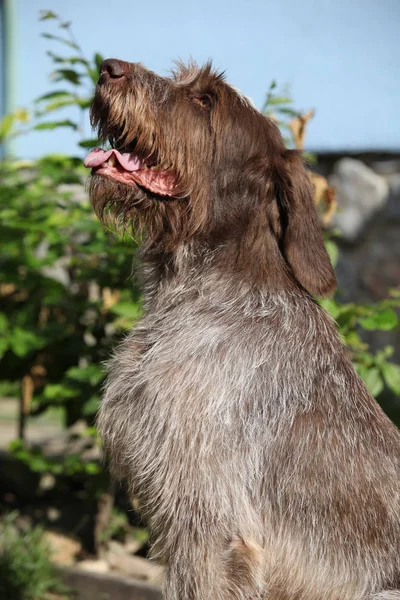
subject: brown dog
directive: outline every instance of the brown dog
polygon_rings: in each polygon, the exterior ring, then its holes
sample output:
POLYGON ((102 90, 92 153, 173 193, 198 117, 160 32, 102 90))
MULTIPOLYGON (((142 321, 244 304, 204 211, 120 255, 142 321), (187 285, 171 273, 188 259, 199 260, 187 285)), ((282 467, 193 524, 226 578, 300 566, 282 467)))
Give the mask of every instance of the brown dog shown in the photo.
POLYGON ((113 359, 98 422, 114 473, 126 479, 148 515, 154 542, 154 555, 167 566, 165 597, 169 600, 357 600, 400 599, 400 434, 372 398, 354 370, 331 319, 312 298, 333 292, 335 280, 318 224, 311 186, 297 151, 286 150, 277 127, 210 68, 180 67, 172 79, 161 77, 137 65, 112 59, 104 61, 92 108, 92 122, 112 149, 92 151, 84 163, 92 169, 90 191, 95 211, 103 218, 107 206, 115 220, 142 232, 145 270, 145 315, 117 350, 113 359))

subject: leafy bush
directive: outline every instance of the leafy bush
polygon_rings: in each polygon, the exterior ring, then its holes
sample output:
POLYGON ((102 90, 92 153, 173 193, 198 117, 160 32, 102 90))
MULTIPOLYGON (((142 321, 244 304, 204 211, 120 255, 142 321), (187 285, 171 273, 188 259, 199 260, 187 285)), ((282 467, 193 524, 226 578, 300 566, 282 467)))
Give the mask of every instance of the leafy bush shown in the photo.
POLYGON ((0 598, 4 600, 52 600, 50 594, 63 594, 62 598, 66 598, 66 588, 62 585, 56 572, 50 561, 50 549, 43 537, 43 530, 39 527, 33 527, 17 524, 17 514, 13 513, 6 517, 0 526, 0 598))
POLYGON ((24 381, 23 392, 27 394, 26 403, 31 415, 40 414, 52 405, 61 406, 65 412, 65 425, 71 425, 83 415, 91 423, 97 410, 103 374, 102 364, 122 334, 140 313, 139 293, 131 282, 133 243, 106 233, 94 217, 88 200, 81 190, 71 189, 66 184, 82 183, 84 177, 80 159, 50 156, 37 161, 28 167, 18 162, 0 162, 0 234, 3 248, 0 273, 0 291, 3 309, 0 315, 0 349, 2 377, 14 381, 24 381))

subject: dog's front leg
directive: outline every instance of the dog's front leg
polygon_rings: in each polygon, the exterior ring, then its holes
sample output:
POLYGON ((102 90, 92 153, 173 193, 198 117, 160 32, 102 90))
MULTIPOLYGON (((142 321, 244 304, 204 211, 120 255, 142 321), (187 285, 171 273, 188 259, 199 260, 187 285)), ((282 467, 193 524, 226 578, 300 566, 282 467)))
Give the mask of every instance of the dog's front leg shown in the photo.
POLYGON ((228 538, 223 516, 210 519, 211 514, 199 513, 192 508, 183 520, 181 506, 176 520, 162 535, 164 548, 160 553, 167 564, 164 597, 168 600, 246 600, 259 598, 264 584, 264 554, 260 546, 252 540, 242 537, 228 538))

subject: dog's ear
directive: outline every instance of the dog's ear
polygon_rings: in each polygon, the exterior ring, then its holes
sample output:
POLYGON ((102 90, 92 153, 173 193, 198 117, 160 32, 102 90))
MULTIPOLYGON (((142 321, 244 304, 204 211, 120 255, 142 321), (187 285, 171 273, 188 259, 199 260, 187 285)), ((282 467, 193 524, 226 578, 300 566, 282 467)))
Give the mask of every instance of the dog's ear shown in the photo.
POLYGON ((300 153, 294 150, 286 150, 272 162, 272 179, 275 197, 278 204, 281 224, 281 251, 296 279, 310 294, 319 297, 330 295, 336 287, 336 279, 323 241, 322 232, 313 197, 313 187, 304 167, 300 153))

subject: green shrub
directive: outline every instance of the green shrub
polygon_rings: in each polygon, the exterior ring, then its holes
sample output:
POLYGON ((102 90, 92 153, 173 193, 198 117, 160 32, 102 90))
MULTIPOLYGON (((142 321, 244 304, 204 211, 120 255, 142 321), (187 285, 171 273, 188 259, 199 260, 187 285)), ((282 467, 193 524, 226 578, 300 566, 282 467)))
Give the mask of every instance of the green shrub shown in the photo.
POLYGON ((50 600, 50 594, 63 594, 64 598, 67 591, 62 584, 50 560, 50 549, 43 537, 43 530, 39 527, 22 526, 17 524, 17 516, 15 512, 4 518, 0 526, 0 599, 5 600, 50 600))

